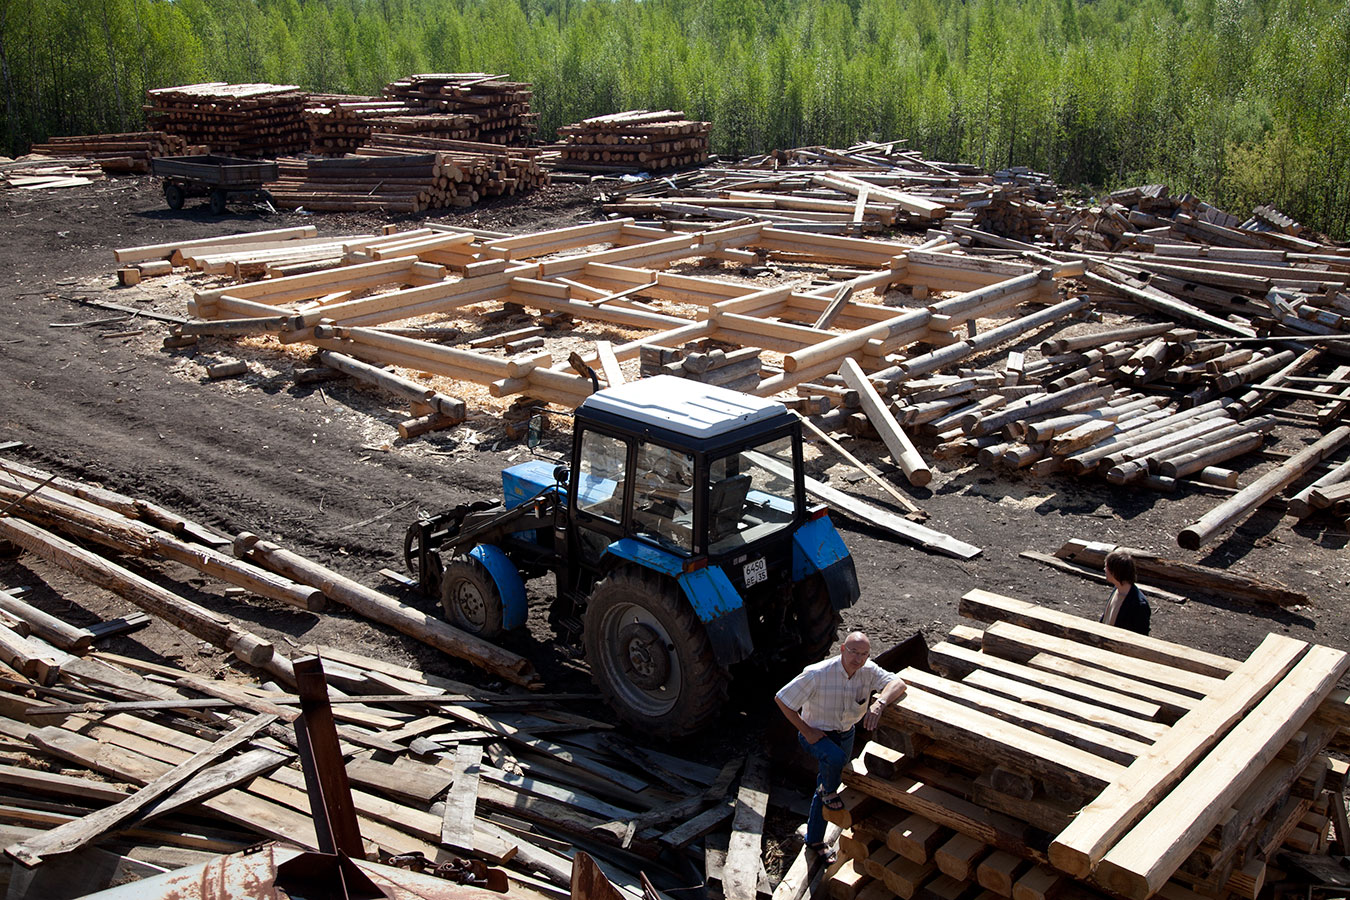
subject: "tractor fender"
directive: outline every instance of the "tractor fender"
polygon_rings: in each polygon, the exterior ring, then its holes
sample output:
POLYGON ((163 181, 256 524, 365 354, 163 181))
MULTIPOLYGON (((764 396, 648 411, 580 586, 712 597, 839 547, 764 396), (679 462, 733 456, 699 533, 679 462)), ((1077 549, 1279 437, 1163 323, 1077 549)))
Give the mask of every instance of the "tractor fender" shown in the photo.
POLYGON ((748 615, 741 596, 720 566, 709 566, 689 572, 684 572, 684 560, 675 554, 630 538, 624 538, 608 546, 607 553, 615 557, 664 574, 676 581, 708 634, 715 657, 720 666, 726 667, 748 658, 754 649, 749 627, 748 615))
POLYGON ((495 545, 477 544, 468 555, 482 565, 494 582, 502 601, 502 628, 508 630, 525 625, 528 613, 525 586, 516 567, 504 551, 495 545))
POLYGON ((849 607, 860 597, 860 591, 855 566, 848 548, 827 515, 806 522, 793 536, 792 576, 794 585, 819 572, 825 583, 833 609, 840 610, 849 607))

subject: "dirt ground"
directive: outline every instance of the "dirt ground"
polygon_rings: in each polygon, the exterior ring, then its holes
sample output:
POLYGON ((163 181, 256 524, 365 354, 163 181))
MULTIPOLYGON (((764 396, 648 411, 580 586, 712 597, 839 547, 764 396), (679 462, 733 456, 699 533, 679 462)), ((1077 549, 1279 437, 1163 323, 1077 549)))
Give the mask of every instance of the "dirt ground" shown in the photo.
MULTIPOLYGON (((244 348, 212 339, 187 352, 162 349, 165 325, 77 304, 81 297, 183 315, 190 292, 176 275, 127 288, 116 286, 114 248, 313 223, 325 234, 377 231, 386 217, 270 214, 237 210, 215 219, 199 204, 171 213, 149 178, 130 178, 60 191, 5 191, 0 202, 0 437, 25 444, 11 458, 152 500, 226 533, 256 532, 375 586, 381 567, 401 569, 402 533, 418 509, 431 511, 473 498, 500 494, 500 469, 531 454, 501 428, 501 405, 483 408, 484 392, 465 391, 474 411, 465 426, 410 441, 399 440, 394 426, 408 411, 394 399, 344 381, 297 387, 289 373, 308 358, 298 348, 244 348), (239 380, 207 382, 202 364, 249 352, 255 372, 239 380)), ((1168 495, 1058 475, 1039 480, 1020 473, 1000 474, 963 459, 937 462, 930 488, 910 491, 931 516, 928 525, 983 548, 981 556, 966 562, 924 552, 840 516, 834 517, 857 562, 863 599, 845 614, 846 627, 866 629, 881 648, 921 630, 931 644, 958 622, 957 601, 976 586, 1095 617, 1106 599, 1105 587, 1019 557, 1024 549, 1051 553, 1070 537, 1117 542, 1282 582, 1313 597, 1313 606, 1286 610, 1194 595, 1185 604, 1154 600, 1153 634, 1241 658, 1270 630, 1337 647, 1350 647, 1350 618, 1342 603, 1350 577, 1344 528, 1283 524, 1276 513, 1263 512, 1198 555, 1177 548, 1175 534, 1223 498, 1199 491, 1168 495)), ((484 682, 477 674, 399 635, 339 612, 316 616, 274 604, 230 598, 214 583, 193 579, 200 600, 241 620, 285 649, 313 642, 340 645, 444 674, 484 682)), ((499 201, 443 220, 502 231, 533 231, 586 221, 600 214, 589 187, 555 186, 539 194, 499 201)), ((0 565, 0 584, 32 587, 39 604, 80 624, 129 611, 127 604, 24 557, 0 565)), ((710 761, 780 735, 769 686, 741 684, 718 736, 690 744, 684 751, 710 761)), ((223 658, 160 624, 116 643, 112 648, 208 672, 223 668, 223 658)), ((542 614, 503 644, 532 658, 553 687, 584 690, 586 669, 551 644, 542 614)), ((812 462, 812 474, 884 506, 875 486, 844 480, 849 470, 828 457, 812 462)), ((567 416, 554 415, 541 454, 559 456, 566 451, 567 416)), ((867 460, 885 455, 881 444, 849 439, 846 444, 867 460)), ((1293 429, 1280 442, 1285 450, 1310 440, 1311 432, 1293 429)))

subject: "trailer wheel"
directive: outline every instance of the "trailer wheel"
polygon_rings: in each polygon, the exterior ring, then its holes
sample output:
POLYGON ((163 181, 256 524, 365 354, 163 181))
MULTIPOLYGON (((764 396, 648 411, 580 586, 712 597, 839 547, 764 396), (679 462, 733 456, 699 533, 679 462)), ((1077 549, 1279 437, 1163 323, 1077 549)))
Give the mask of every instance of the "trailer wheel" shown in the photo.
POLYGON ((211 213, 218 216, 224 214, 227 210, 227 197, 225 192, 217 188, 211 190, 209 197, 210 207, 211 213))
POLYGON ((727 693, 727 672, 717 663, 705 629, 672 582, 644 570, 623 567, 597 583, 589 599, 584 618, 584 644, 593 679, 608 704, 628 723, 658 737, 671 738, 690 734, 708 725, 720 710, 727 693))
POLYGON ((457 628, 488 640, 494 639, 502 633, 503 611, 502 599, 496 585, 486 570, 477 562, 466 559, 455 559, 446 564, 441 576, 441 601, 447 620, 457 628))
POLYGON ((163 184, 163 192, 166 202, 170 209, 175 210, 181 210, 184 205, 186 196, 185 192, 181 186, 175 183, 166 180, 163 184))

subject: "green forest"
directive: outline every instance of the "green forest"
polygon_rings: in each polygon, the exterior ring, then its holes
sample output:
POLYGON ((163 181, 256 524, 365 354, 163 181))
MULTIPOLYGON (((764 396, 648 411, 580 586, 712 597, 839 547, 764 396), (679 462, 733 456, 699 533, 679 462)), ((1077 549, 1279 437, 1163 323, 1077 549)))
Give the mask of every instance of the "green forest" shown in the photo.
POLYGON ((420 72, 486 71, 532 83, 543 139, 565 122, 630 108, 672 108, 713 122, 713 151, 727 156, 801 145, 845 146, 857 140, 902 138, 930 158, 976 163, 989 169, 1022 164, 1093 191, 1159 181, 1245 215, 1255 203, 1272 203, 1304 223, 1341 239, 1350 231, 1350 6, 1342 0, 159 0, 0 0, 0 75, 3 79, 4 141, 11 155, 50 135, 138 130, 146 88, 209 81, 286 83, 315 91, 372 94, 394 78, 420 72))

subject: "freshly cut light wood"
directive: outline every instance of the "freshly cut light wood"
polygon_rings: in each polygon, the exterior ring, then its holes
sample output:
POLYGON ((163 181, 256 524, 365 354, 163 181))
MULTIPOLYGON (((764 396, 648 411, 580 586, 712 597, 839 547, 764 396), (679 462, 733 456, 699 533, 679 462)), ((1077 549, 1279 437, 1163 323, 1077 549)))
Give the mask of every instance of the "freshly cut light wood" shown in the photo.
POLYGON ((1333 689, 1350 664, 1350 657, 1341 651, 1319 646, 1308 651, 1291 672, 1252 709, 1217 745, 1104 856, 1095 874, 1108 888, 1134 900, 1144 900, 1159 890, 1234 802, 1244 792, 1333 689))
POLYGON ((901 467, 912 485, 923 486, 931 482, 932 472, 899 424, 889 412, 867 376, 853 359, 845 358, 840 365, 840 373, 849 387, 858 392, 863 408, 878 431, 896 463, 901 467))
POLYGON ((178 250, 220 246, 243 245, 268 240, 313 238, 317 236, 317 228, 313 226, 298 226, 296 227, 246 233, 230 236, 221 236, 163 244, 118 249, 113 251, 116 261, 125 264, 157 259, 168 259, 178 250))
POLYGON ((1140 815, 1183 777, 1188 767, 1218 741, 1227 730, 1263 698, 1289 672, 1308 649, 1307 643, 1270 634, 1243 664, 1223 681, 1224 691, 1212 695, 1176 723, 1166 734, 1133 762, 1122 779, 1109 786, 1078 815, 1050 846, 1050 860, 1060 869, 1082 879, 1087 876, 1115 841, 1130 828, 1140 815))

